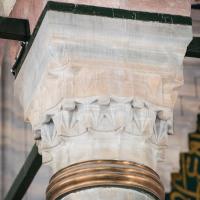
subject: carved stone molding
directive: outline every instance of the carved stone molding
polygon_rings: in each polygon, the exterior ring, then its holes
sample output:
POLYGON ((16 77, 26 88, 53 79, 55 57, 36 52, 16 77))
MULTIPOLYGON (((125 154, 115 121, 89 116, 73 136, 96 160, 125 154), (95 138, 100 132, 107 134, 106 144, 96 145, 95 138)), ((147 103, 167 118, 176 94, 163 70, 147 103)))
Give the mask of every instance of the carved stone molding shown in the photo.
POLYGON ((184 25, 151 21, 134 20, 85 15, 52 11, 48 11, 33 42, 15 82, 15 90, 19 97, 20 101, 24 108, 25 119, 30 121, 34 127, 38 124, 43 114, 62 100, 67 98, 71 99, 98 96, 116 96, 140 99, 155 105, 172 109, 175 103, 177 95, 177 90, 183 83, 183 79, 182 64, 188 43, 190 42, 192 35, 192 30, 189 24, 184 25))
POLYGON ((172 112, 168 109, 163 109, 157 106, 150 105, 149 103, 130 98, 110 97, 93 97, 88 98, 72 100, 65 99, 56 106, 46 112, 37 127, 35 127, 35 136, 38 141, 39 149, 43 156, 43 162, 50 164, 55 172, 76 161, 82 161, 92 159, 99 159, 103 158, 112 159, 114 155, 115 159, 123 159, 143 163, 157 171, 157 162, 164 160, 164 151, 167 145, 167 135, 172 133, 172 112), (135 156, 136 152, 140 153, 140 157, 135 156), (56 153, 56 149, 60 149, 58 153, 56 153), (66 159, 60 159, 63 155, 66 159))
POLYGON ((162 174, 163 167, 165 160, 165 150, 167 146, 168 134, 173 134, 173 107, 175 103, 178 89, 183 83, 182 64, 186 49, 192 37, 192 29, 189 17, 149 14, 150 21, 147 17, 147 13, 95 7, 86 7, 78 5, 50 3, 40 19, 36 30, 26 52, 26 56, 15 82, 15 90, 24 109, 25 119, 31 122, 43 161, 52 168, 54 173, 72 164, 92 160, 126 160, 145 165, 151 168, 159 174, 162 174))

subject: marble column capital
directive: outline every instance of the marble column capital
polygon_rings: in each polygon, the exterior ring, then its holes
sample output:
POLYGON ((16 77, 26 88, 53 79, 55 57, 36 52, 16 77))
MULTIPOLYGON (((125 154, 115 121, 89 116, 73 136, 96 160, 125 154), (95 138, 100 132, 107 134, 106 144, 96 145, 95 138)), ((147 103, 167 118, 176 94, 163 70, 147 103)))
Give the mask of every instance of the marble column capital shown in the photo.
POLYGON ((161 166, 164 162, 168 135, 173 133, 173 108, 176 100, 178 89, 183 83, 183 70, 182 63, 188 45, 192 38, 192 29, 189 17, 150 13, 146 18, 147 13, 115 9, 92 7, 86 7, 78 5, 50 3, 48 9, 42 16, 27 49, 23 63, 15 82, 15 90, 24 109, 24 119, 31 122, 39 149, 43 157, 43 162, 51 166, 55 174, 59 170, 77 162, 106 159, 111 160, 124 160, 131 161, 145 165, 162 175, 161 166))
POLYGON ((186 24, 174 24, 173 20, 165 23, 161 18, 157 18, 162 21, 147 21, 143 20, 143 14, 132 13, 135 19, 128 19, 114 18, 102 16, 78 14, 67 12, 58 12, 50 9, 46 14, 32 43, 15 82, 15 90, 24 109, 25 120, 30 120, 33 126, 38 124, 44 112, 57 105, 63 99, 69 99, 102 96, 115 96, 139 99, 164 108, 173 109, 177 95, 177 90, 183 83, 183 73, 182 64, 187 46, 192 37, 192 32, 191 25, 187 24, 187 19, 183 18, 182 21, 186 20, 186 24), (138 15, 138 21, 136 15, 138 15))

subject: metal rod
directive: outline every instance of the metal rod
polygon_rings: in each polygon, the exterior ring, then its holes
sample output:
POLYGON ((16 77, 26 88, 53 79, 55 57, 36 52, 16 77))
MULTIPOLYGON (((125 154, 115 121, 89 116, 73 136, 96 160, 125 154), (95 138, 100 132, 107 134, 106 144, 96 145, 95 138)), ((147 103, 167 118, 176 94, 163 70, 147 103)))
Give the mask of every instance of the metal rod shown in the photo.
POLYGON ((40 168, 42 164, 42 159, 41 155, 38 154, 38 149, 36 145, 34 145, 25 162, 16 178, 7 194, 5 198, 5 200, 21 200, 26 192, 35 176, 40 168))
POLYGON ((29 21, 25 19, 10 18, 6 17, 0 17, 0 38, 13 40, 22 41, 28 41, 30 38, 30 32, 29 21))

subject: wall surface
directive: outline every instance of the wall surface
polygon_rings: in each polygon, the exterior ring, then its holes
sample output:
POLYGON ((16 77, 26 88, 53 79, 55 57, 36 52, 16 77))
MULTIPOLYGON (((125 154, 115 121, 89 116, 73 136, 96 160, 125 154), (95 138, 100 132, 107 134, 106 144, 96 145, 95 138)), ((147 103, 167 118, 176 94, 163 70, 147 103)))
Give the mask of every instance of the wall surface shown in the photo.
MULTIPOLYGON (((3 199, 5 195, 22 165, 30 150, 33 144, 34 143, 30 125, 24 123, 23 118, 22 109, 14 96, 13 85, 14 78, 10 72, 11 67, 14 63, 20 44, 18 42, 12 41, 0 40, 0 74, 1 78, 0 91, 1 104, 0 105, 0 139, 0 163, 1 167, 0 172, 0 199, 3 199)), ((179 157, 179 152, 188 150, 187 133, 194 131, 195 126, 196 114, 199 110, 200 94, 200 59, 186 59, 184 63, 185 67, 184 72, 185 80, 185 84, 182 89, 175 108, 175 135, 170 137, 169 146, 169 170, 178 171, 177 164, 179 157), (171 155, 172 150, 177 151, 173 158, 171 155)), ((88 0, 70 0, 72 1, 63 0, 63 2, 82 3, 119 8, 137 10, 143 10, 151 12, 155 12, 170 13, 189 16, 190 14, 190 0, 167 0, 142 0, 114 0, 110 1, 88 0)), ((11 17, 26 18, 30 21, 31 32, 33 31, 39 16, 46 3, 46 0, 17 0, 17 1, 10 14, 11 17)), ((40 170, 24 199, 28 200, 45 199, 45 191, 50 173, 48 169, 44 165, 40 170)), ((194 19, 194 31, 197 36, 200 32, 199 17, 198 13, 193 13, 194 19)))

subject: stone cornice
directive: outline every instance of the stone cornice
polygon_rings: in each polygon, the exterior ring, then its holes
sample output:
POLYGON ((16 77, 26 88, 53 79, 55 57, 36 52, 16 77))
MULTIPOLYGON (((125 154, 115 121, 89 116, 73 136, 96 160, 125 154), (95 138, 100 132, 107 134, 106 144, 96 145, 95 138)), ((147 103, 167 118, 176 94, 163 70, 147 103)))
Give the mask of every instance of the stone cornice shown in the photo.
POLYGON ((110 8, 100 7, 88 5, 82 5, 66 3, 56 2, 52 1, 48 1, 38 21, 31 38, 26 48, 22 58, 19 62, 19 63, 16 70, 15 68, 15 75, 17 76, 22 65, 27 55, 38 32, 43 21, 43 20, 48 12, 48 11, 52 11, 67 12, 75 14, 89 15, 106 17, 115 18, 120 18, 134 20, 148 21, 152 21, 162 23, 174 24, 191 25, 192 21, 190 17, 178 15, 174 15, 159 13, 155 13, 136 11, 127 10, 114 8, 110 8))
MULTIPOLYGON (((21 63, 23 66, 15 81, 16 91, 19 96, 25 112, 26 119, 31 120, 40 118, 37 108, 42 113, 54 106, 63 98, 67 98, 109 95, 124 97, 136 97, 156 105, 172 108, 176 98, 176 88, 182 85, 182 62, 188 44, 192 37, 191 26, 187 22, 185 25, 169 23, 161 23, 158 18, 153 21, 146 21, 134 19, 132 20, 121 18, 106 17, 93 15, 82 15, 90 8, 105 11, 113 12, 115 9, 80 6, 75 6, 72 4, 55 3, 49 2, 37 26, 21 63), (43 95, 48 93, 51 89, 53 98, 44 101, 43 95), (105 80, 112 77, 116 80, 110 84, 105 80), (72 76, 66 79, 66 83, 62 82, 63 76, 72 76), (100 81, 93 79, 96 75, 100 81), (71 77, 75 82, 71 85, 71 77), (101 82, 106 83, 103 88, 101 82), (95 85, 95 90, 90 86, 95 85), (121 88, 117 89, 116 84, 121 88), (125 76, 127 80, 124 83, 125 76)), ((138 14, 144 17, 148 17, 143 13, 138 14)), ((181 16, 187 21, 189 19, 181 16)))
POLYGON ((183 84, 183 72, 182 63, 188 45, 192 38, 192 30, 190 19, 186 17, 139 12, 89 6, 49 2, 44 10, 28 45, 24 56, 21 62, 22 66, 15 81, 15 92, 18 96, 24 109, 24 118, 31 123, 36 136, 37 143, 44 162, 51 166, 54 172, 71 164, 87 160, 106 159, 128 160, 143 164, 161 173, 160 169, 165 159, 165 150, 168 140, 168 134, 173 134, 173 116, 172 111, 176 100, 178 88, 183 84))

